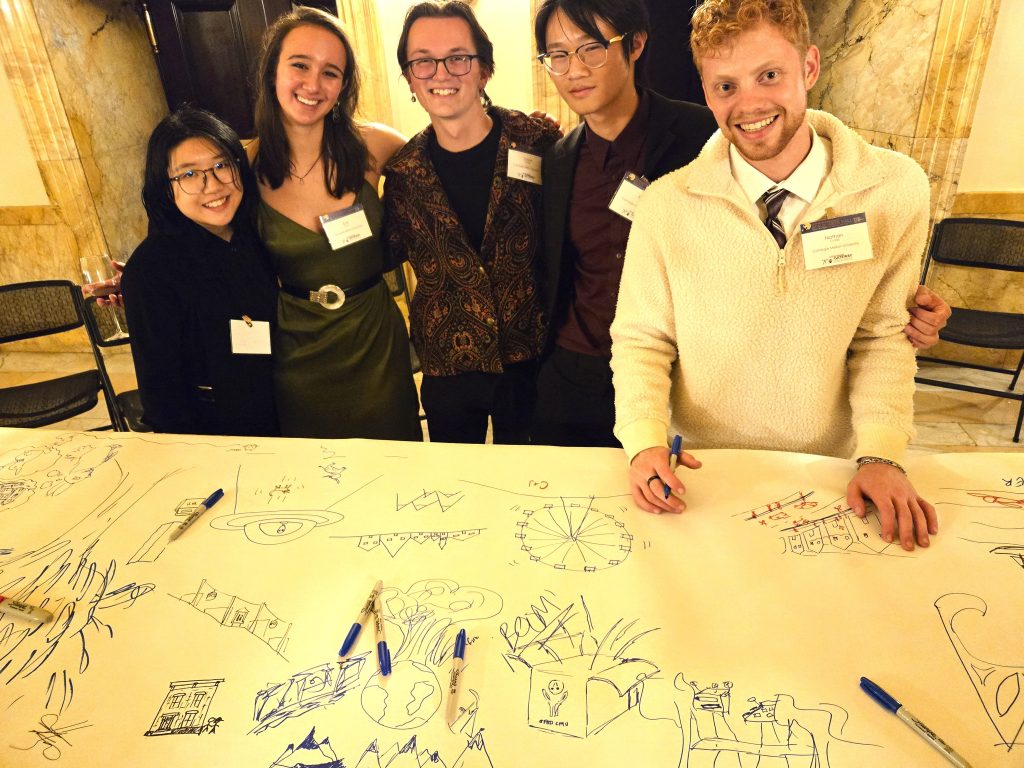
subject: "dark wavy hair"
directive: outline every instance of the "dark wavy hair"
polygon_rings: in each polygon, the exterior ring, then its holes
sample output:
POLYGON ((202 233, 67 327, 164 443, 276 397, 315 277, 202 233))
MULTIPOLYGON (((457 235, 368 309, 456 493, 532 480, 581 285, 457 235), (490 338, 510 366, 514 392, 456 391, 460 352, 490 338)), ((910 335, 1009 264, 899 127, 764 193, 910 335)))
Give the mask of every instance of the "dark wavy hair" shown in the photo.
MULTIPOLYGON (((626 34, 621 45, 624 57, 628 60, 635 46, 635 33, 642 33, 649 36, 650 28, 649 14, 644 0, 544 0, 539 7, 534 25, 535 40, 538 53, 547 53, 546 33, 549 20, 556 11, 560 11, 578 28, 598 41, 608 42, 597 26, 597 19, 603 20, 619 34, 626 34)), ((645 58, 642 54, 636 63, 635 81, 639 86, 643 81, 645 58)))
POLYGON ((187 106, 183 106, 160 121, 151 134, 147 148, 142 193, 142 200, 148 215, 150 234, 174 234, 196 225, 178 209, 168 174, 170 156, 173 150, 188 138, 199 138, 210 142, 234 166, 236 182, 243 189, 242 201, 232 221, 234 229, 250 226, 253 222, 258 194, 256 180, 238 135, 232 127, 211 112, 187 106))
POLYGON ((325 119, 321 151, 325 186, 334 197, 340 198, 348 191, 357 190, 362 183, 369 161, 369 152, 354 119, 358 101, 361 80, 353 48, 341 22, 326 12, 311 7, 300 7, 276 20, 264 33, 262 50, 257 67, 255 115, 255 126, 259 142, 254 165, 257 176, 274 189, 280 187, 290 171, 290 154, 275 88, 276 76, 283 40, 293 30, 301 26, 317 26, 336 36, 343 45, 346 56, 346 65, 341 92, 336 107, 330 111, 325 119))

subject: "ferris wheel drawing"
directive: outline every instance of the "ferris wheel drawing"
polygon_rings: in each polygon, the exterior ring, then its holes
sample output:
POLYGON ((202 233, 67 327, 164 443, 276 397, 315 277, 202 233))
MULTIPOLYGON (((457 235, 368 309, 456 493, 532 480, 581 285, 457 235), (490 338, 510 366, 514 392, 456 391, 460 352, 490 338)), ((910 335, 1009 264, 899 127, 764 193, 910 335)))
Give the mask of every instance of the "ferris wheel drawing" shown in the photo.
POLYGON ((632 539, 624 524, 611 514, 603 512, 595 507, 593 497, 578 498, 562 497, 532 509, 524 509, 522 518, 517 524, 516 538, 520 540, 522 550, 527 553, 532 561, 539 562, 559 570, 591 572, 616 566, 625 560, 631 551, 632 539))

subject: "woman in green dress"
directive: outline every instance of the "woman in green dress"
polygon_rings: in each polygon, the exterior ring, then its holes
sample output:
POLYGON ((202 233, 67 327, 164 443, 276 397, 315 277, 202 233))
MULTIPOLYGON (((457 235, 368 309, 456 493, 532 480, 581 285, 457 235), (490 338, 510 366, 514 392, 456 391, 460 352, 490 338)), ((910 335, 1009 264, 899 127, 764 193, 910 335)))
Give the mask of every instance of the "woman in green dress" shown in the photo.
POLYGON ((252 148, 261 197, 258 215, 259 233, 269 251, 281 283, 274 346, 275 395, 282 432, 285 436, 422 440, 405 323, 380 274, 397 265, 387 264, 380 239, 382 208, 376 191, 381 168, 405 140, 395 130, 376 124, 357 124, 353 117, 358 98, 359 75, 351 45, 338 19, 314 9, 301 8, 280 18, 267 32, 258 69, 256 112, 257 143, 252 148))

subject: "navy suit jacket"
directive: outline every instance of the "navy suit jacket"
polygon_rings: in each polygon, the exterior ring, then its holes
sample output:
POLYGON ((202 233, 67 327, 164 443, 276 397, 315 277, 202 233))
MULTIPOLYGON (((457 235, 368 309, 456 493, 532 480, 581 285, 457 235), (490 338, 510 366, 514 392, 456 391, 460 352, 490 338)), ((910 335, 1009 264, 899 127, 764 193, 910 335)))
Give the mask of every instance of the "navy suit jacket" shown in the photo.
MULTIPOLYGON (((549 148, 545 154, 543 164, 543 256, 538 270, 543 311, 548 324, 548 351, 558 326, 563 320, 573 292, 573 266, 575 251, 568 237, 569 201, 585 125, 581 124, 549 148)), ((708 107, 686 102, 671 100, 649 90, 650 106, 644 163, 640 171, 651 182, 692 162, 718 126, 708 107)))

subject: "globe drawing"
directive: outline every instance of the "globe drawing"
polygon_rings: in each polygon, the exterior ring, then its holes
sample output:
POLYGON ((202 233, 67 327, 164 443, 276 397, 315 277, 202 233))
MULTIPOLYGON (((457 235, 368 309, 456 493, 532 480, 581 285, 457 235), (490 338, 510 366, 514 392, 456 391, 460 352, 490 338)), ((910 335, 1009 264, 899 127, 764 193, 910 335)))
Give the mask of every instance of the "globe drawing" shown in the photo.
POLYGON ((423 726, 439 708, 441 701, 441 687, 434 672, 423 663, 407 660, 395 662, 392 673, 382 686, 380 675, 376 673, 366 684, 361 694, 361 704, 368 716, 384 727, 395 729, 411 729, 423 726))

